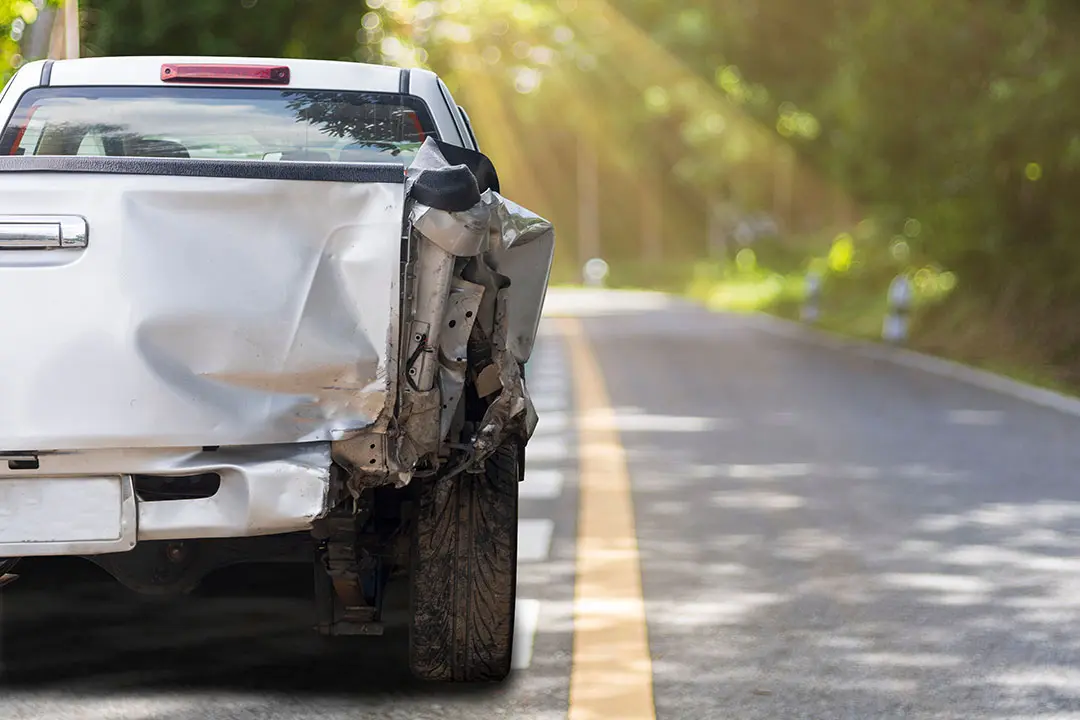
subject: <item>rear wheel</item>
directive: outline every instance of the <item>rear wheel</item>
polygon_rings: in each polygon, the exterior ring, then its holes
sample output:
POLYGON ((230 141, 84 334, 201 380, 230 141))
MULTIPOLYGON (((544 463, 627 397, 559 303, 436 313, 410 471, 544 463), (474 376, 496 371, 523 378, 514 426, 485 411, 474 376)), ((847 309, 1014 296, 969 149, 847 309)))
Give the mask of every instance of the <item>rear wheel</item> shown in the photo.
POLYGON ((487 460, 484 474, 464 474, 427 482, 420 487, 417 517, 413 532, 411 568, 411 616, 409 650, 411 671, 421 679, 449 682, 501 681, 510 673, 513 642, 516 581, 518 505, 518 487, 522 471, 520 442, 513 440, 503 445, 487 460))

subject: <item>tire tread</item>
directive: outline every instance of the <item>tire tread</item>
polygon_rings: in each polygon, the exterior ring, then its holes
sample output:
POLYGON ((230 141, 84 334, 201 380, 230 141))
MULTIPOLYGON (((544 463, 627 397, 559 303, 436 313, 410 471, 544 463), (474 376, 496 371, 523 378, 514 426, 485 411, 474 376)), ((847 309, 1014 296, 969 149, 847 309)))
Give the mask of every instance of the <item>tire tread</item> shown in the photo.
POLYGON ((417 524, 414 533, 411 584, 410 668, 415 675, 423 679, 451 682, 501 681, 510 673, 513 643, 516 584, 518 493, 520 452, 516 442, 506 444, 489 458, 483 475, 465 474, 425 483, 420 490, 417 524))

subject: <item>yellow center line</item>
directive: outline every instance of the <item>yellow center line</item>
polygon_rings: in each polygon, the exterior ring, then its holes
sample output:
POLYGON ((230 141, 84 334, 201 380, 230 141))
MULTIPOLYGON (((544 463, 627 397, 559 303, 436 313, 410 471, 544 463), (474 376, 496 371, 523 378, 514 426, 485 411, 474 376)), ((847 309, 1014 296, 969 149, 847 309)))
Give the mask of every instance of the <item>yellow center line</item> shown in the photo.
POLYGON ((559 322, 570 351, 579 437, 580 487, 574 613, 574 637, 568 720, 594 720, 602 717, 623 720, 652 720, 656 717, 653 693, 653 679, 631 489, 627 463, 602 375, 579 320, 560 317, 559 322))

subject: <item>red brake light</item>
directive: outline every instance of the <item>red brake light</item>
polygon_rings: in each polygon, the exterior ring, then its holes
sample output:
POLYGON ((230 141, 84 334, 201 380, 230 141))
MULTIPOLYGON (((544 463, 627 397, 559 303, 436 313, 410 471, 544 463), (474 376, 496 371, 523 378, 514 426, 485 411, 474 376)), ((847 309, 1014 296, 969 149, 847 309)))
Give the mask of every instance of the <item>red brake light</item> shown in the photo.
POLYGON ((290 69, 286 66, 186 64, 164 64, 161 69, 161 80, 165 82, 213 82, 220 83, 288 85, 290 81, 290 69))

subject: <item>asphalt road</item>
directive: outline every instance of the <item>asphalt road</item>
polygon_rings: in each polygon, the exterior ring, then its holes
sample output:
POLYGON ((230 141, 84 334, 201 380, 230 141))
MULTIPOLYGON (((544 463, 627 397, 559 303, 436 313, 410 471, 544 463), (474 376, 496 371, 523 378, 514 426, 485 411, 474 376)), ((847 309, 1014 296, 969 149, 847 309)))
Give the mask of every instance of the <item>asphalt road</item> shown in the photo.
MULTIPOLYGON (((806 341, 765 320, 716 314, 646 295, 569 297, 554 293, 548 304, 553 314, 576 314, 600 368, 628 466, 657 718, 1080 718, 1080 418, 934 374, 806 341)), ((581 376, 557 320, 548 320, 529 375, 543 419, 529 456, 523 516, 517 672, 504 686, 446 689, 417 684, 407 678, 399 630, 379 640, 327 644, 309 633, 309 574, 303 567, 225 570, 195 598, 163 605, 134 600, 90 565, 58 561, 34 563, 2 597, 0 718, 114 720, 234 718, 564 718, 575 701, 569 693, 575 658, 573 609, 581 458, 573 379, 581 376)))

